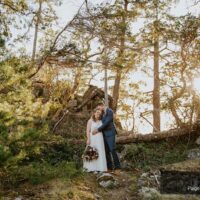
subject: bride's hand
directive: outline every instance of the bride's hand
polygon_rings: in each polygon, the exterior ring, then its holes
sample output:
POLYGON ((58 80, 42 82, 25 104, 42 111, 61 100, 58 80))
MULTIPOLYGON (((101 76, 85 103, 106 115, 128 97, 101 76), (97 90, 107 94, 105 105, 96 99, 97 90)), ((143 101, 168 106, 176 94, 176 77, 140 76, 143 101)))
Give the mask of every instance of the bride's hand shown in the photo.
POLYGON ((89 145, 90 145, 90 140, 88 138, 86 144, 89 145))
POLYGON ((96 130, 93 130, 92 134, 95 135, 98 133, 98 130, 94 129, 96 130))

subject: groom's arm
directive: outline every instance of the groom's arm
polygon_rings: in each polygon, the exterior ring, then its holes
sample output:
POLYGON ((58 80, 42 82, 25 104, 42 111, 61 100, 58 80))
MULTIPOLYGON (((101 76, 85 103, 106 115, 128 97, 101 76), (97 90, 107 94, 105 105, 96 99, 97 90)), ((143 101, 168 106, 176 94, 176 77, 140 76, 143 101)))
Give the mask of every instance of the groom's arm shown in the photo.
POLYGON ((103 131, 109 124, 109 123, 113 121, 113 114, 112 110, 109 110, 107 114, 106 118, 104 122, 98 129, 99 132, 103 131))

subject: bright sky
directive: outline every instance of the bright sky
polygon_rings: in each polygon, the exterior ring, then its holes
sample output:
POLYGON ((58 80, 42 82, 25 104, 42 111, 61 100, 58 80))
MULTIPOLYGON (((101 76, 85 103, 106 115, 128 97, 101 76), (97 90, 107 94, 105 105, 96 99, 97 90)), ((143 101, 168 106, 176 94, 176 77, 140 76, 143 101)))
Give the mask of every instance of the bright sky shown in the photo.
MULTIPOLYGON (((63 0, 63 3, 61 7, 58 7, 57 12, 58 15, 60 19, 61 24, 63 24, 63 25, 73 17, 76 13, 80 6, 85 0, 63 0)), ((200 14, 199 13, 200 7, 196 6, 192 6, 194 0, 179 0, 179 2, 173 7, 171 11, 174 15, 178 16, 183 15, 189 12, 191 12, 196 15, 200 14)), ((87 1, 93 4, 99 4, 103 2, 114 2, 114 0, 89 0, 87 1)), ((139 26, 137 27, 140 27, 140 24, 135 23, 139 26)))
MULTIPOLYGON (((80 6, 84 1, 85 0, 63 0, 63 4, 59 7, 56 8, 56 12, 59 18, 59 27, 55 27, 56 29, 61 30, 73 17, 77 12, 80 6)), ((194 13, 192 14, 198 15, 199 13, 200 8, 197 6, 192 6, 192 5, 194 1, 190 0, 179 0, 175 7, 171 8, 171 13, 177 16, 183 15, 189 12, 194 13)), ((143 88, 145 92, 146 91, 151 91, 153 87, 153 85, 152 78, 147 77, 144 73, 139 72, 131 75, 129 76, 134 80, 138 81, 146 79, 145 80, 147 81, 147 86, 143 88)), ((138 127, 138 131, 141 133, 148 133, 152 131, 152 127, 147 123, 142 123, 140 118, 136 115, 136 123, 138 127)), ((167 125, 168 126, 166 122, 170 122, 170 116, 166 115, 167 114, 162 114, 161 118, 162 124, 162 130, 167 129, 167 125)), ((103 75, 98 75, 95 80, 93 80, 92 84, 94 84, 101 88, 103 88, 104 84, 102 80, 101 80, 103 75)), ((139 21, 134 23, 134 30, 140 31, 139 30, 143 24, 139 21)), ((32 50, 32 41, 29 42, 25 44, 23 44, 26 49, 32 50)), ((95 4, 105 2, 105 0, 88 0, 88 2, 95 4)), ((138 108, 135 112, 139 114, 145 108, 138 108)), ((111 2, 111 3, 115 0, 107 0, 107 2, 111 2)), ((113 84, 110 81, 109 84, 113 84)), ((131 118, 130 122, 130 124, 132 120, 131 118)))
MULTIPOLYGON (((80 7, 85 0, 63 0, 62 3, 62 5, 57 7, 56 10, 56 12, 59 18, 58 23, 59 21, 59 26, 56 26, 55 29, 57 30, 61 30, 73 17, 77 12, 80 7)), ((194 0, 179 0, 179 1, 176 5, 176 6, 171 9, 171 13, 172 13, 177 16, 183 15, 189 12, 194 13, 192 14, 198 15, 199 13, 200 7, 196 6, 192 6, 194 0)), ((108 2, 112 3, 115 1, 113 0, 88 0, 89 3, 95 4, 99 4, 103 2, 108 2)), ((23 44, 22 46, 27 49, 31 52, 32 46, 32 42, 30 39, 30 41, 23 44)), ((142 26, 141 21, 139 21, 134 23, 134 30, 139 31, 139 30, 142 26)), ((19 32, 13 31, 13 36, 17 35, 18 33, 19 32)))

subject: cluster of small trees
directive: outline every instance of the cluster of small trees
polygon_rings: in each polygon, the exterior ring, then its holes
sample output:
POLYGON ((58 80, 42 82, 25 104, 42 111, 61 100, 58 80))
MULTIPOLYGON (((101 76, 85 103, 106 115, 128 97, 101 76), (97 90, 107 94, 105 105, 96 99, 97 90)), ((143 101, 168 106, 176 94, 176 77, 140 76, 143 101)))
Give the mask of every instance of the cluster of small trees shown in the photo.
MULTIPOLYGON (((198 59, 199 53, 199 38, 198 34, 199 28, 199 18, 189 13, 182 16, 173 16, 169 11, 172 6, 176 6, 177 1, 161 1, 157 0, 151 1, 136 1, 120 0, 111 5, 107 3, 96 7, 86 3, 86 7, 71 24, 71 28, 72 32, 83 38, 87 37, 87 50, 98 52, 91 48, 94 42, 102 54, 91 61, 96 62, 93 66, 99 69, 106 69, 110 70, 110 75, 104 79, 112 80, 113 84, 109 89, 112 95, 114 101, 113 106, 114 111, 121 110, 125 111, 123 114, 128 112, 127 117, 134 116, 134 106, 124 102, 129 98, 133 100, 135 106, 143 107, 148 103, 147 110, 143 110, 140 114, 146 121, 152 125, 154 133, 161 131, 161 112, 169 113, 173 118, 171 125, 181 127, 194 122, 195 118, 196 100, 196 95, 192 87, 193 78, 199 74, 199 63, 198 59), (141 82, 132 82, 128 79, 137 71, 143 72, 153 79, 153 91, 142 92, 141 82), (135 31, 139 20, 143 25, 139 31, 135 31), (146 114, 153 116, 152 124, 146 114)), ((193 2, 192 6, 199 3, 200 2, 193 2)), ((80 44, 78 37, 76 45, 80 44)), ((91 62, 87 59, 87 63, 91 62)), ((144 85, 146 80, 143 80, 144 85)))
MULTIPOLYGON (((62 1, 48 1, 40 0, 31 2, 26 0, 16 1, 1 0, 1 17, 0 48, 1 63, 0 82, 1 110, 5 111, 4 107, 14 103, 18 92, 21 92, 22 99, 17 101, 26 101, 31 95, 29 106, 40 100, 42 107, 52 107, 65 109, 68 101, 74 98, 74 95, 83 92, 96 78, 103 77, 101 81, 105 81, 105 91, 111 94, 113 98, 113 110, 124 120, 132 120, 132 128, 134 132, 138 126, 134 125, 137 111, 143 120, 151 124, 154 132, 159 132, 161 128, 161 113, 167 113, 173 117, 171 123, 172 127, 181 127, 187 124, 192 124, 199 114, 197 95, 192 88, 192 81, 199 73, 199 18, 189 12, 183 16, 176 16, 169 13, 170 8, 177 5, 177 1, 169 0, 165 1, 159 0, 148 1, 144 0, 117 0, 113 3, 103 3, 94 5, 88 1, 83 1, 75 16, 61 30, 55 29, 55 24, 59 22, 55 10, 56 6, 62 6, 62 1), (49 100, 47 104, 32 94, 33 85, 35 81, 40 81, 49 87, 49 100), (32 51, 22 48, 16 53, 9 53, 11 48, 15 48, 20 43, 33 39, 32 51), (153 88, 148 91, 144 91, 146 80, 137 81, 136 76, 138 72, 144 76, 152 79, 153 88), (12 33, 15 28, 20 33, 13 42, 12 33), (139 21, 141 28, 136 31, 139 21), (13 99, 7 100, 11 93, 13 99), (139 113, 138 107, 143 108, 139 113), (65 96, 65 101, 60 100, 65 96), (28 95, 23 95, 24 91, 28 95)), ((191 6, 198 6, 199 1, 193 1, 191 6)), ((19 105, 13 106, 14 110, 20 109, 19 105)), ((22 109, 26 110, 26 105, 22 109)))

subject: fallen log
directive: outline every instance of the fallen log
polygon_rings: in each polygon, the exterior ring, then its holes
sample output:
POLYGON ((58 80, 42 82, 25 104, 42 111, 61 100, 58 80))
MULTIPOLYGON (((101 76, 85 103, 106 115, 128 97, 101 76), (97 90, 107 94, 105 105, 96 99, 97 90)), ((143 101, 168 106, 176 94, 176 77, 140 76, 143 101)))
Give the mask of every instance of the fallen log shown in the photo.
MULTIPOLYGON (((200 135, 200 124, 195 124, 191 126, 185 126, 184 128, 180 128, 174 129, 169 130, 156 133, 142 134, 130 134, 126 136, 121 136, 117 136, 116 141, 117 144, 126 144, 140 142, 154 142, 162 140, 166 140, 171 138, 175 138, 183 136, 200 135)), ((81 139, 82 140, 70 141, 75 144, 80 144, 85 142, 85 140, 81 139)), ((120 135, 120 133, 118 134, 120 135)))
POLYGON ((200 124, 195 124, 191 126, 186 126, 182 128, 173 129, 156 133, 144 134, 139 134, 131 135, 127 136, 117 137, 116 142, 119 144, 125 144, 137 142, 152 142, 156 141, 169 139, 172 138, 180 137, 186 135, 194 135, 192 134, 200 135, 200 124))
MULTIPOLYGON (((174 139, 180 138, 184 136, 189 138, 193 136, 198 137, 200 134, 200 124, 196 124, 191 127, 188 127, 190 126, 184 128, 174 129, 157 133, 143 134, 130 134, 126 136, 117 136, 116 141, 117 144, 127 144, 141 142, 155 142, 163 140, 174 139)), ((37 141, 27 142, 27 144, 22 143, 24 144, 22 145, 28 145, 36 143, 38 144, 53 145, 59 144, 63 142, 66 142, 73 145, 79 145, 84 144, 86 143, 86 139, 77 139, 73 138, 75 139, 70 139, 47 141, 37 141)))

